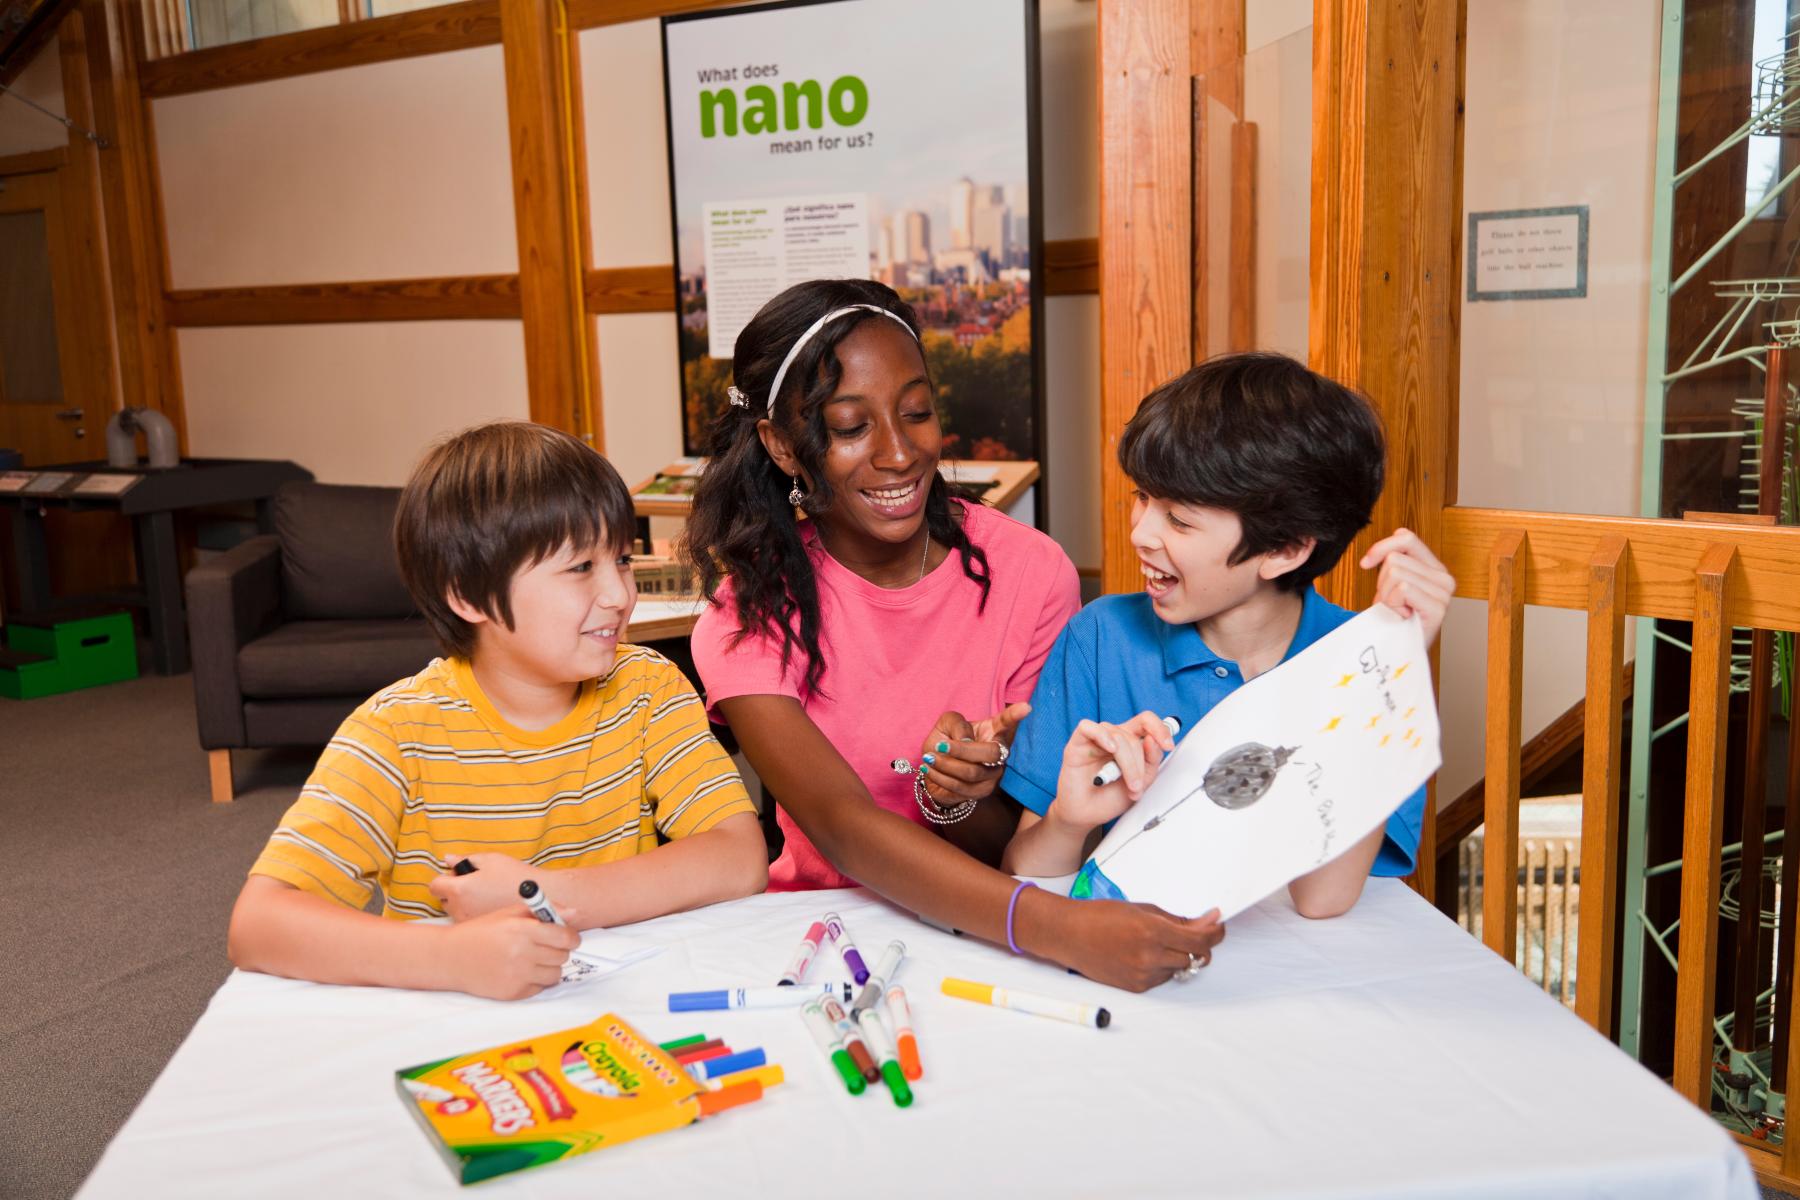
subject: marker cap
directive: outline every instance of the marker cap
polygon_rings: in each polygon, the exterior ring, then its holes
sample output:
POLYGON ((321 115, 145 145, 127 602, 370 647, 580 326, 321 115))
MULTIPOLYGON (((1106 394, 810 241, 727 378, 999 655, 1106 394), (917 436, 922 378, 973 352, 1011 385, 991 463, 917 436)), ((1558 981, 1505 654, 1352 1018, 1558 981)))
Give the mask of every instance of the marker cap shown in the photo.
POLYGON ((866 1082, 847 1051, 840 1049, 832 1053, 831 1060, 852 1095, 861 1095, 866 1088, 866 1082))
POLYGON ((714 1058, 699 1060, 698 1065, 703 1077, 707 1079, 716 1079, 723 1075, 764 1065, 767 1061, 765 1051, 759 1047, 740 1052, 725 1054, 714 1058))
POLYGON ((913 1095, 904 1077, 900 1064, 892 1059, 882 1064, 881 1071, 896 1105, 903 1108, 910 1106, 913 1100, 913 1095))
POLYGON ((725 1110, 762 1099, 763 1085, 754 1079, 712 1091, 700 1092, 694 1098, 702 1118, 709 1117, 725 1110))
POLYGON ((943 994, 957 998, 985 1004, 992 1004, 994 985, 977 983, 970 981, 953 978, 945 978, 940 986, 943 994))

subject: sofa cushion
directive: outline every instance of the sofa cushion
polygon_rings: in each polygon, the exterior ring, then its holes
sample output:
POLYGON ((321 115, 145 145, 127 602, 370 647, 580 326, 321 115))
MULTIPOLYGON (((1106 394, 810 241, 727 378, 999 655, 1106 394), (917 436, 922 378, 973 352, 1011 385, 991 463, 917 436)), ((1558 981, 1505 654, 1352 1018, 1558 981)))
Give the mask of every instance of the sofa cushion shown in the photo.
POLYGON ((283 611, 291 619, 355 619, 408 617, 416 612, 399 574, 392 533, 399 489, 299 483, 291 483, 280 488, 274 500, 274 524, 282 546, 283 611))
POLYGON ((316 697, 353 695, 364 698, 397 681, 417 673, 441 652, 421 618, 409 620, 323 620, 290 622, 246 644, 236 655, 241 690, 246 698, 316 697))

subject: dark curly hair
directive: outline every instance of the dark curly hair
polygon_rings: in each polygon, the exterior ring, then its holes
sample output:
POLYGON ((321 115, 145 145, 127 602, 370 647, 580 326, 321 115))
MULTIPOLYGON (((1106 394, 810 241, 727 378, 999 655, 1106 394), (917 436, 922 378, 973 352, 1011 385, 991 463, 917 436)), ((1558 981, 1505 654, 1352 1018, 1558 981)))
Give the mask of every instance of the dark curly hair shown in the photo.
MULTIPOLYGON (((734 347, 733 381, 748 399, 748 407, 727 407, 712 428, 709 464, 696 489, 681 548, 693 565, 703 595, 711 602, 726 577, 731 579, 739 622, 733 646, 756 634, 779 635, 784 671, 797 647, 806 660, 802 689, 819 695, 826 666, 820 649, 820 607, 816 579, 788 498, 790 479, 768 455, 758 434, 758 421, 768 413, 768 390, 781 362, 807 328, 832 309, 870 303, 897 315, 917 335, 918 321, 913 309, 888 286, 863 279, 812 280, 789 288, 766 303, 739 334, 734 347)), ((807 343, 788 370, 771 418, 787 437, 812 486, 801 507, 812 519, 828 518, 835 500, 821 470, 829 441, 821 410, 837 390, 843 372, 835 347, 866 321, 886 322, 879 314, 857 311, 831 322, 807 343)), ((935 472, 926 498, 925 517, 929 536, 958 553, 964 573, 979 585, 984 609, 991 582, 984 551, 970 541, 951 502, 961 494, 935 472)))
POLYGON ((1384 438, 1378 415, 1361 395, 1281 354, 1259 352, 1225 355, 1200 363, 1148 395, 1124 430, 1116 452, 1123 472, 1146 493, 1160 499, 1231 511, 1242 521, 1242 539, 1229 559, 1231 563, 1314 539, 1316 545, 1306 562, 1275 580, 1282 591, 1302 592, 1334 565, 1369 519, 1384 479, 1384 438))

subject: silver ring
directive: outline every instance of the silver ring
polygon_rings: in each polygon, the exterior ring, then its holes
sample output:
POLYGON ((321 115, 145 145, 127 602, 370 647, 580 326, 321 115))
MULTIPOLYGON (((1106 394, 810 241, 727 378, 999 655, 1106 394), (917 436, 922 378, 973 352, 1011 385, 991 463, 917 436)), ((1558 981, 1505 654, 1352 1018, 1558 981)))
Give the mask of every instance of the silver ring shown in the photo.
POLYGON ((998 748, 997 760, 980 764, 987 768, 1004 767, 1008 761, 1010 752, 1007 744, 1003 742, 997 742, 998 748))
POLYGON ((1210 963, 1211 956, 1209 952, 1204 958, 1189 953, 1188 958, 1188 966, 1175 972, 1173 978, 1178 981, 1185 982, 1194 978, 1210 963))

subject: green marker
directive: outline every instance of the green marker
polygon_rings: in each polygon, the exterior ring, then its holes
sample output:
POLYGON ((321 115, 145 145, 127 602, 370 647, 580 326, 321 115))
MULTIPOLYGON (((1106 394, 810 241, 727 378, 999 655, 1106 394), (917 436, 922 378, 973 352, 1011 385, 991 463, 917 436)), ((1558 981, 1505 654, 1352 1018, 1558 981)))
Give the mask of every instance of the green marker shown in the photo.
POLYGON ((835 1025, 823 1010, 823 998, 813 1000, 800 1009, 802 1019, 818 1044, 827 1054, 852 1095, 860 1095, 867 1087, 862 1075, 857 1069, 837 1032, 835 1025))
POLYGON ((883 1024, 878 1009, 868 1008, 857 1014, 857 1020, 873 1055, 879 1064, 881 1074, 887 1084, 896 1105, 903 1108, 912 1104, 913 1096, 899 1063, 894 1041, 883 1024))
POLYGON ((698 1044, 708 1039, 704 1033, 700 1033, 659 1044, 660 1048, 669 1052, 674 1052, 689 1046, 698 1044))

